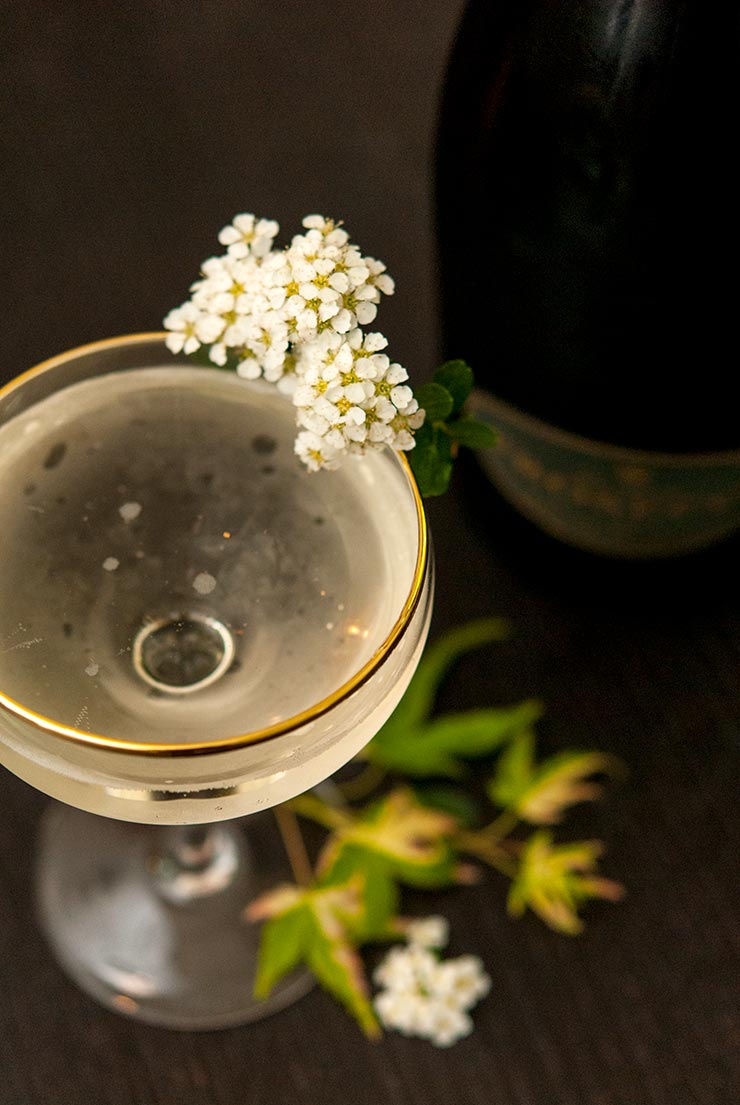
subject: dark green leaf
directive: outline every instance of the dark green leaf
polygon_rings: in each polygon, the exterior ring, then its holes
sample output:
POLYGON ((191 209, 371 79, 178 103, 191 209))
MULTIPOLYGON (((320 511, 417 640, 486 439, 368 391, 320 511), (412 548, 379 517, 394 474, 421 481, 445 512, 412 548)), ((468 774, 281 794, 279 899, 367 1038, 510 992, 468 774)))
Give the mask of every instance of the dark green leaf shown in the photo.
POLYGON ((374 741, 366 750, 366 755, 371 762, 381 765, 387 770, 413 778, 423 778, 444 777, 456 780, 465 774, 464 766, 445 750, 426 746, 423 738, 424 730, 421 726, 419 729, 408 730, 403 740, 374 741))
POLYGON ((409 461, 420 492, 423 498, 435 497, 444 493, 448 488, 452 473, 452 440, 447 434, 425 422, 415 434, 415 446, 408 454, 409 461))
POLYGON ((509 634, 508 624, 502 619, 490 617, 475 620, 448 632, 427 647, 415 674, 401 702, 376 738, 394 740, 408 729, 418 727, 431 713, 437 691, 447 671, 458 658, 467 652, 492 642, 506 639, 509 634))
POLYGON ((534 700, 527 700, 514 706, 474 710, 462 713, 442 716, 434 719, 423 727, 421 739, 431 747, 441 748, 463 758, 473 758, 488 755, 526 726, 531 724, 541 716, 543 709, 540 703, 534 700))
POLYGON ((461 410, 472 389, 474 381, 472 369, 463 361, 458 359, 449 361, 442 365, 434 375, 434 382, 445 388, 453 398, 453 405, 451 413, 456 414, 461 410))
POLYGON ((368 758, 390 770, 416 777, 445 776, 451 778, 460 778, 467 770, 461 760, 489 755, 521 730, 523 726, 533 723, 542 713, 542 706, 532 699, 510 707, 484 709, 440 717, 415 728, 408 728, 391 739, 383 733, 371 743, 367 751, 368 758))
POLYGON ((435 381, 421 386, 415 390, 415 395, 420 407, 426 411, 426 421, 433 424, 440 421, 444 422, 453 412, 453 397, 447 389, 435 381))
POLYGON ((448 432, 459 445, 473 449, 481 449, 493 447, 497 440, 497 435, 491 427, 485 423, 465 418, 448 423, 447 428, 448 432))

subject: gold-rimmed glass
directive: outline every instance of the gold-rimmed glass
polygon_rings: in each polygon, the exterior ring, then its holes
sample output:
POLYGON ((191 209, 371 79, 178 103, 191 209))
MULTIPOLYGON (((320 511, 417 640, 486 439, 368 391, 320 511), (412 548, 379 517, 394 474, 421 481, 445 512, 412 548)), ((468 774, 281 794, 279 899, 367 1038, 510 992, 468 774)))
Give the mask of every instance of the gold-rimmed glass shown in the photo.
MULTIPOLYGON (((166 352, 163 334, 140 334, 92 344, 46 361, 0 391, 0 761, 30 784, 77 809, 130 822, 186 826, 215 823, 268 808, 314 786, 353 756, 379 729, 399 700, 420 657, 431 611, 431 575, 425 517, 406 461, 389 450, 352 461, 351 472, 306 474, 292 455, 293 413, 289 400, 269 386, 193 365, 166 352)), ((191 1015, 140 992, 127 994, 119 967, 104 983, 76 958, 85 925, 60 938, 59 914, 75 911, 48 863, 41 881, 43 907, 58 954, 82 985, 109 1004, 152 1020, 193 1028, 250 1019, 253 1007, 217 1011, 217 1001, 191 1015)), ((170 872, 193 860, 203 887, 211 886, 220 861, 229 887, 243 866, 229 825, 218 839, 211 829, 147 849, 168 858, 170 872)), ((108 855, 131 855, 133 830, 105 825, 108 855)), ((71 866, 60 855, 60 813, 46 844, 70 885, 71 866)), ((160 862, 154 890, 176 910, 194 906, 189 897, 162 891, 160 862)), ((76 815, 65 849, 88 831, 76 815)), ((76 880, 90 882, 90 868, 75 861, 76 880)))

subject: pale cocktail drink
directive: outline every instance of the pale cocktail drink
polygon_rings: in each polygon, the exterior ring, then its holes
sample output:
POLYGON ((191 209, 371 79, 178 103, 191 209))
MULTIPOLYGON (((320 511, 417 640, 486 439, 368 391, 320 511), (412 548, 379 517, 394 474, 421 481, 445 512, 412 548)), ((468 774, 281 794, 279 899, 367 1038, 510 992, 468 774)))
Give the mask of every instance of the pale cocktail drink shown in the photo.
POLYGON ((337 472, 308 473, 293 454, 294 420, 290 400, 263 382, 247 382, 228 372, 165 361, 161 338, 147 335, 89 347, 55 360, 0 393, 0 757, 27 780, 70 803, 125 819, 178 822, 227 818, 299 793, 347 760, 374 733, 395 704, 414 668, 428 619, 425 534, 418 499, 404 463, 389 450, 351 459, 337 472))

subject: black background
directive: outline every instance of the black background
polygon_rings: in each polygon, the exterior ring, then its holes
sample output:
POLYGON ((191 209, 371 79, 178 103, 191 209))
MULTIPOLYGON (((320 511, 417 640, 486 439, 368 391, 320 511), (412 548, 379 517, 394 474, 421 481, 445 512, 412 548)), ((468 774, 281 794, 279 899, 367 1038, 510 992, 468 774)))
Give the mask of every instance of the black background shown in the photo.
MULTIPOLYGON (((0 775, 0 1105, 277 1105, 284 1102, 527 1105, 732 1105, 740 1096, 740 910, 738 904, 740 678, 737 542, 688 561, 649 566, 602 562, 559 548, 510 516, 470 465, 462 467, 451 494, 431 506, 439 579, 434 632, 485 612, 512 618, 515 636, 466 660, 442 700, 446 709, 492 704, 537 694, 549 704, 541 732, 545 749, 596 745, 624 756, 632 775, 604 804, 578 813, 567 830, 607 840, 606 872, 625 881, 630 895, 621 906, 594 905, 578 940, 555 935, 530 916, 514 924, 504 914, 505 885, 493 875, 476 888, 408 899, 410 912, 443 911, 452 922, 451 952, 480 954, 493 980, 492 993, 477 1010, 475 1034, 447 1052, 393 1035, 373 1047, 335 1004, 318 990, 272 1019, 239 1030, 185 1036, 149 1028, 101 1010, 64 979, 34 928, 32 868, 37 820, 47 800, 5 772, 0 775)), ((344 217, 355 241, 386 262, 398 285, 378 319, 394 353, 420 381, 429 375, 439 354, 431 170, 437 96, 461 4, 447 0, 259 4, 255 1, 31 3, 0 3, 0 377, 9 378, 47 356, 89 340, 158 327, 165 312, 183 299, 200 261, 216 249, 216 231, 241 209, 277 218, 290 235, 305 212, 344 217)), ((460 233, 474 235, 484 212, 460 212, 460 233)))

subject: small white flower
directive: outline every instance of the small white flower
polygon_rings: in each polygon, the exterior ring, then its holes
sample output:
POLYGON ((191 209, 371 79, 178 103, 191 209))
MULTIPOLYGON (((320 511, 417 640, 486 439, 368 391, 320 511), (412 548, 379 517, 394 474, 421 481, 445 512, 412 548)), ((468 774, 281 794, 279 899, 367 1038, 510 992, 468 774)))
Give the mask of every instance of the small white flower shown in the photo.
POLYGON ((338 467, 342 450, 337 447, 336 443, 324 436, 305 430, 297 435, 295 443, 295 452, 311 471, 316 471, 322 468, 333 469, 338 467))
POLYGON ((437 1014, 433 1001, 421 993, 404 993, 387 990, 376 996, 373 1004, 380 1020, 384 1027, 398 1031, 407 1036, 429 1037, 435 1031, 437 1014))
POLYGON ((426 948, 416 945, 406 946, 400 945, 391 949, 383 961, 376 970, 373 977, 376 983, 397 991, 416 992, 420 987, 427 989, 432 981, 438 964, 434 955, 426 948))
POLYGON ((465 1010, 472 1008, 477 1002, 489 992, 491 984, 490 979, 483 969, 482 961, 476 956, 463 956, 438 964, 432 985, 435 995, 445 999, 447 1003, 465 1010))
POLYGON ((473 1028, 473 1023, 468 1014, 460 1009, 452 1008, 435 1004, 433 1022, 429 1035, 432 1043, 439 1047, 448 1047, 470 1034, 473 1028))
POLYGON ((468 1011, 490 990, 490 981, 478 956, 464 956, 440 962, 437 950, 447 943, 448 927, 445 918, 433 916, 408 923, 406 929, 408 944, 392 947, 373 974, 374 983, 383 988, 374 998, 374 1006, 382 1024, 406 1034, 426 1038, 438 1046, 449 1046, 470 1033, 473 1026, 468 1011))
POLYGON ((327 219, 319 214, 305 216, 302 221, 303 227, 312 230, 318 231, 324 239, 327 244, 342 246, 348 241, 348 234, 338 226, 334 220, 327 219))
POLYGON ((381 262, 373 258, 365 258, 365 263, 369 270, 368 282, 384 294, 389 295, 394 294, 395 287, 394 282, 391 277, 387 274, 385 265, 381 262))
POLYGON ((181 307, 171 310, 164 320, 164 327, 172 333, 167 335, 166 342, 168 349, 175 354, 183 352, 187 355, 194 353, 207 339, 204 335, 204 327, 209 317, 190 302, 186 302, 181 307))
POLYGON ((409 923, 404 932, 409 943, 425 948, 435 948, 440 949, 446 947, 449 937, 449 925, 447 919, 437 914, 428 917, 415 920, 409 923))
POLYGON ((228 252, 230 256, 238 259, 246 257, 250 254, 256 257, 264 257, 271 251, 273 241, 279 230, 279 225, 274 220, 256 219, 253 214, 244 213, 236 216, 230 225, 224 228, 219 235, 219 241, 223 244, 228 246, 228 252))

